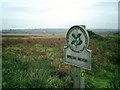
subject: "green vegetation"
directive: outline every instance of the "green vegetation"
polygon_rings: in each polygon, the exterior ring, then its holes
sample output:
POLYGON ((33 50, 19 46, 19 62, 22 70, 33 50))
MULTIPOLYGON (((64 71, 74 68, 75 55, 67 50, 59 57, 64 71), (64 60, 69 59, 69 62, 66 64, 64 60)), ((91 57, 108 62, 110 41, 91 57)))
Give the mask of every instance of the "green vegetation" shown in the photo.
MULTIPOLYGON (((73 76, 75 72, 74 71, 74 66, 64 64, 63 53, 63 48, 65 45, 65 38, 59 38, 43 39, 39 38, 33 39, 15 39, 3 38, 3 42, 2 43, 3 47, 2 56, 2 65, 3 69, 2 74, 3 74, 2 81, 2 87, 5 88, 73 88, 73 76)), ((118 55, 118 51, 120 51, 120 49, 118 46, 118 42, 120 45, 120 39, 116 36, 108 36, 104 37, 97 35, 93 35, 95 36, 90 36, 90 42, 89 47, 92 51, 92 70, 90 71, 86 70, 85 85, 86 88, 119 88, 120 90, 120 82, 119 77, 120 79, 118 72, 120 60, 119 61, 120 56, 118 55)))

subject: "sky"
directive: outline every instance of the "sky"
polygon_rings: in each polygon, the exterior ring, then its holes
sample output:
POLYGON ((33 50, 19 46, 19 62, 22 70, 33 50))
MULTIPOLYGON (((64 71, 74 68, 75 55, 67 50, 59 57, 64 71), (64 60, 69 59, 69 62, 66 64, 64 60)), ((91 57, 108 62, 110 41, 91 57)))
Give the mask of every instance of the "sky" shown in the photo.
POLYGON ((118 1, 120 0, 4 0, 0 1, 0 19, 1 23, 0 27, 3 29, 18 29, 39 28, 69 28, 74 25, 86 25, 87 28, 91 28, 108 29, 117 29, 118 27, 118 1))

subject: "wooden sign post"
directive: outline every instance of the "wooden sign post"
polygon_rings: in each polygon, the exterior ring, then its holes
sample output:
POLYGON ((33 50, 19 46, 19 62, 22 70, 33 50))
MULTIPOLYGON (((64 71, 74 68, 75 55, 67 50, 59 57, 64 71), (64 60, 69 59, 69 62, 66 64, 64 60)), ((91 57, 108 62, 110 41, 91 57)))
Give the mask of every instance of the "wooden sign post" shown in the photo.
POLYGON ((91 53, 92 51, 87 49, 89 42, 89 36, 87 32, 87 31, 83 25, 78 26, 78 25, 71 27, 68 31, 66 37, 67 46, 64 47, 64 55, 65 63, 74 65, 75 67, 76 65, 76 72, 74 76, 74 88, 85 88, 84 79, 85 74, 86 74, 84 69, 91 70, 91 53))

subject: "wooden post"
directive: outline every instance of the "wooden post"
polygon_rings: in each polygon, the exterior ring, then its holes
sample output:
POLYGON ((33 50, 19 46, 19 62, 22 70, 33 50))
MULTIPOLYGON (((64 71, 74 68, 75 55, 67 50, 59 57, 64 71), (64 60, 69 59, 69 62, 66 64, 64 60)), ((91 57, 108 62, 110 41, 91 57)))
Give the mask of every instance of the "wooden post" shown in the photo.
MULTIPOLYGON (((84 90, 85 86, 84 76, 83 79, 80 75, 80 86, 81 90, 84 90)), ((81 75, 82 68, 80 68, 80 73, 81 75)))
POLYGON ((74 81, 74 88, 80 88, 80 68, 76 67, 75 68, 74 81))
POLYGON ((82 68, 75 67, 74 82, 74 88, 80 88, 80 90, 84 90, 85 86, 84 78, 81 78, 80 76, 82 69, 82 68))

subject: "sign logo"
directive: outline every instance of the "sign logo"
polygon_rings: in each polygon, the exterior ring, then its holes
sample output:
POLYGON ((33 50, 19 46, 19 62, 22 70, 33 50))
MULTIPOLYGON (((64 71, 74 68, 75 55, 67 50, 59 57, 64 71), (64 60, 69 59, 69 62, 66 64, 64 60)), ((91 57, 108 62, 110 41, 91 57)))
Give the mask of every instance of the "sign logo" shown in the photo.
MULTIPOLYGON (((87 49, 89 42, 89 36, 86 29, 82 26, 79 26, 78 25, 71 27, 68 31, 66 37, 67 46, 65 46, 64 51, 64 55, 65 63, 75 65, 73 66, 82 67, 83 65, 84 69, 92 70, 91 69, 91 53, 92 51, 87 49)), ((84 74, 86 73, 82 73, 82 76, 86 75, 84 74)))
POLYGON ((68 47, 70 47, 71 50, 78 53, 82 51, 87 48, 89 41, 89 36, 87 32, 88 31, 84 31, 86 30, 81 26, 82 27, 78 26, 74 26, 70 28, 67 34, 66 39, 68 47))
POLYGON ((80 38, 81 34, 79 34, 81 33, 77 34, 77 38, 74 33, 72 35, 75 40, 74 40, 70 43, 74 45, 77 47, 77 46, 82 44, 82 40, 80 38))

